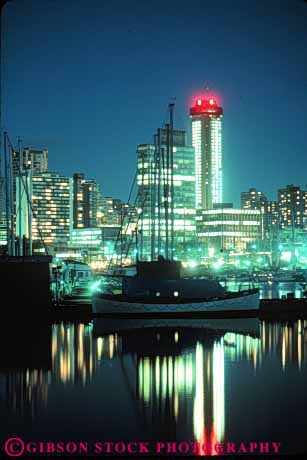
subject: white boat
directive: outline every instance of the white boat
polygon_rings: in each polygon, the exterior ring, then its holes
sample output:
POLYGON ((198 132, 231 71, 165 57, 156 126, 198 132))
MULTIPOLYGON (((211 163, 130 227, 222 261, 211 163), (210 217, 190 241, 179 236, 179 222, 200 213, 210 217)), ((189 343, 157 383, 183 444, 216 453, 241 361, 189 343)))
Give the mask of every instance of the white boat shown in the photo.
POLYGON ((169 315, 178 317, 188 315, 194 315, 215 312, 226 313, 241 312, 256 312, 259 308, 259 289, 249 289, 237 292, 228 292, 215 280, 181 279, 179 274, 180 270, 180 262, 162 260, 154 262, 140 262, 137 267, 139 275, 123 279, 123 294, 109 294, 102 292, 95 292, 92 299, 92 307, 93 313, 112 315, 169 315))
POLYGON ((138 298, 128 297, 122 294, 108 295, 110 294, 95 293, 93 297, 92 306, 93 313, 124 314, 162 314, 173 314, 179 316, 183 313, 221 312, 223 312, 259 310, 259 289, 251 289, 237 292, 229 293, 222 297, 195 299, 180 298, 176 297, 172 298, 138 298))

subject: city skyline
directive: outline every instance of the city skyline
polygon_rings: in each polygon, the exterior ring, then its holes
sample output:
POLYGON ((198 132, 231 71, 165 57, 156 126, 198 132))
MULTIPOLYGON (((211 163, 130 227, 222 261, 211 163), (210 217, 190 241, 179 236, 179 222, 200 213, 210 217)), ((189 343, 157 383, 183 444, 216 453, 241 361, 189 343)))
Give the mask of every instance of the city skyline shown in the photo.
POLYGON ((230 7, 228 2, 222 2, 222 10, 209 1, 204 9, 201 2, 196 2, 192 11, 182 3, 173 15, 167 6, 164 16, 159 18, 149 5, 119 2, 116 14, 111 5, 92 0, 89 7, 78 2, 62 5, 45 0, 44 6, 33 0, 27 3, 16 0, 5 5, 3 16, 4 39, 4 128, 8 129, 11 138, 21 135, 25 144, 37 148, 48 148, 50 169, 70 176, 77 170, 84 171, 87 177, 96 179, 105 194, 126 199, 136 167, 136 144, 152 142, 151 134, 160 123, 172 97, 176 97, 175 124, 189 132, 188 110, 193 97, 202 92, 206 81, 217 96, 225 110, 223 130, 224 200, 239 203, 241 191, 254 186, 272 199, 276 189, 292 183, 305 188, 305 155, 307 144, 304 135, 304 115, 307 109, 304 48, 306 8, 303 2, 271 2, 265 5, 247 5, 240 1, 230 7), (249 43, 241 43, 241 37, 248 27, 251 31, 249 43), (153 71, 158 61, 164 72, 153 71), (261 167, 255 168, 254 162, 265 167, 265 175, 261 167), (22 86, 18 69, 22 69, 22 86), (201 26, 206 17, 206 28, 201 26))

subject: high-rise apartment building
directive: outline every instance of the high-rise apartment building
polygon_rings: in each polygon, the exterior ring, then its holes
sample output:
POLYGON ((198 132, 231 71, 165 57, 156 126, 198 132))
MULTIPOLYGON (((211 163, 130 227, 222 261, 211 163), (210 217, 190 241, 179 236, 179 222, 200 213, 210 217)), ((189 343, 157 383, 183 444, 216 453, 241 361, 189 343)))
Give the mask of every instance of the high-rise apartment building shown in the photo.
POLYGON ((59 245, 68 243, 70 235, 70 228, 72 224, 73 194, 73 186, 72 179, 56 173, 46 172, 33 175, 32 184, 32 197, 33 209, 32 232, 33 242, 43 242, 48 245, 59 245))
POLYGON ((99 222, 99 226, 110 225, 120 225, 121 220, 120 209, 118 209, 118 204, 117 207, 115 203, 119 201, 111 197, 101 196, 99 197, 98 210, 99 222))
POLYGON ((161 154, 159 162, 156 155, 156 147, 152 144, 142 144, 137 146, 137 173, 138 195, 137 207, 140 211, 139 232, 139 252, 141 258, 146 259, 160 255, 167 256, 166 249, 167 238, 171 247, 171 235, 173 235, 173 254, 168 253, 168 257, 184 257, 188 247, 195 242, 195 155, 194 148, 186 144, 186 132, 182 130, 173 130, 173 165, 167 163, 166 157, 167 145, 167 129, 159 129, 157 135, 160 139, 160 148, 161 154), (172 174, 173 180, 173 194, 169 193, 172 186, 169 179, 172 174))
MULTIPOLYGON (((33 174, 39 173, 43 173, 48 171, 48 150, 44 149, 40 150, 27 147, 23 149, 22 154, 22 169, 27 169, 31 167, 33 174)), ((15 151, 13 154, 13 160, 12 165, 13 171, 13 175, 14 179, 18 174, 19 170, 19 151, 15 151)))
POLYGON ((279 218, 280 228, 284 229, 288 227, 297 228, 305 228, 307 223, 307 192, 300 189, 300 187, 292 185, 287 185, 286 188, 278 190, 278 202, 279 218))
POLYGON ((256 209, 264 211, 265 205, 267 201, 267 199, 264 193, 260 191, 258 191, 254 188, 250 188, 249 191, 241 193, 241 207, 244 209, 256 209))
POLYGON ((92 179, 86 179, 84 173, 75 173, 73 176, 73 228, 93 228, 97 226, 97 220, 99 193, 99 187, 96 181, 92 179))
POLYGON ((265 238, 272 239, 272 238, 276 238, 279 230, 279 223, 278 202, 276 201, 268 200, 265 205, 264 220, 264 226, 265 238))
POLYGON ((243 209, 258 210, 260 211, 260 227, 261 239, 264 239, 266 232, 266 213, 268 200, 264 193, 255 189, 256 188, 250 188, 249 191, 241 193, 241 206, 243 209))
POLYGON ((192 129, 192 144, 195 150, 195 165, 196 187, 196 208, 208 209, 212 209, 213 204, 217 204, 222 202, 223 194, 222 154, 222 124, 223 110, 218 104, 214 97, 200 97, 195 100, 194 106, 190 108, 190 114, 192 129))
POLYGON ((0 213, 5 210, 4 195, 4 178, 0 176, 0 213))

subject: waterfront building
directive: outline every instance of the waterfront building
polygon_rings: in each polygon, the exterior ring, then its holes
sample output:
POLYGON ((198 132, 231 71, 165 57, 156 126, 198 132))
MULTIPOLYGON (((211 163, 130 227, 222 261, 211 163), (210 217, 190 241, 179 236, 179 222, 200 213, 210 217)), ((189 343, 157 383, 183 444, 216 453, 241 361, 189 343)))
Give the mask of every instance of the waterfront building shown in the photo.
POLYGON ((264 213, 264 237, 267 239, 272 239, 276 238, 279 230, 279 222, 278 203, 277 201, 269 200, 265 202, 264 213))
POLYGON ((259 191, 258 191, 254 188, 250 188, 249 191, 241 193, 241 208, 244 209, 257 209, 263 212, 264 212, 265 205, 267 201, 267 198, 263 192, 259 191))
POLYGON ((198 209, 196 217, 196 229, 198 241, 206 248, 209 254, 221 254, 225 251, 242 251, 246 249, 249 244, 259 240, 260 234, 260 211, 255 209, 234 209, 231 204, 221 204, 215 206, 212 210, 198 209))
POLYGON ((99 186, 95 180, 91 179, 86 179, 84 173, 75 173, 73 176, 73 228, 83 228, 96 227, 98 223, 97 217, 98 209, 98 202, 99 186))
POLYGON ((118 209, 118 202, 116 207, 116 202, 121 201, 110 197, 102 196, 101 194, 99 201, 98 208, 99 226, 104 225, 120 225, 121 220, 120 209, 118 209))
POLYGON ((7 245, 7 232, 6 219, 5 212, 1 212, 0 210, 0 252, 3 252, 2 248, 7 245))
POLYGON ((159 129, 156 136, 160 139, 160 151, 161 155, 159 161, 156 152, 157 147, 153 144, 140 144, 137 148, 137 177, 138 193, 137 206, 140 213, 138 247, 139 257, 144 260, 154 258, 159 255, 167 256, 166 247, 166 242, 169 238, 169 247, 174 246, 173 254, 167 254, 172 258, 185 259, 188 249, 192 249, 195 242, 195 155, 194 148, 186 144, 186 132, 182 130, 173 130, 173 165, 167 164, 166 157, 168 133, 166 129, 159 129), (173 176, 173 194, 169 193, 172 185, 169 178, 173 176), (170 240, 173 234, 173 245, 170 240))
POLYGON ((307 225, 307 192, 303 190, 299 187, 291 184, 286 186, 286 188, 278 190, 278 206, 280 229, 286 229, 287 227, 294 228, 305 228, 307 225))
POLYGON ((16 180, 16 223, 15 228, 16 238, 16 242, 18 242, 18 249, 17 251, 19 255, 27 255, 30 250, 31 253, 31 248, 27 249, 27 244, 30 240, 30 236, 32 232, 32 211, 31 207, 32 199, 31 201, 32 193, 32 183, 31 170, 25 169, 20 176, 19 175, 20 180, 16 180))
MULTIPOLYGON (((70 249, 75 250, 83 256, 83 260, 94 263, 99 261, 126 262, 129 257, 131 262, 131 252, 129 252, 131 232, 124 234, 120 225, 105 225, 100 227, 72 229, 70 240, 70 249)), ((132 251, 135 247, 131 247, 132 251)))
POLYGON ((0 176, 0 213, 5 210, 4 201, 4 178, 0 176))
POLYGON ((39 174, 34 174, 32 181, 32 203, 33 209, 32 232, 33 242, 37 242, 41 246, 43 241, 46 245, 62 245, 68 243, 70 234, 70 226, 72 225, 73 183, 72 179, 57 173, 47 172, 39 174))
POLYGON ((70 244, 76 247, 83 248, 104 246, 105 244, 110 243, 114 246, 116 240, 118 236, 120 226, 104 226, 102 227, 86 228, 72 229, 71 234, 70 240, 70 244))
POLYGON ((14 209, 17 226, 17 214, 19 209, 22 213, 26 213, 25 208, 21 209, 21 207, 24 201, 23 193, 28 194, 24 186, 25 178, 34 174, 40 174, 48 171, 48 149, 36 149, 27 147, 22 150, 21 165, 20 162, 20 152, 16 150, 14 152, 13 150, 12 161, 13 189, 14 209), (17 193, 17 187, 21 191, 17 193))
POLYGON ((196 188, 196 208, 207 209, 212 209, 213 204, 217 204, 222 202, 223 192, 222 150, 222 125, 223 109, 218 105, 217 100, 213 97, 200 97, 195 100, 194 104, 190 109, 190 114, 192 129, 192 144, 195 149, 195 166, 196 188))
POLYGON ((265 216, 267 205, 267 198, 263 192, 258 191, 254 188, 250 188, 249 191, 241 193, 241 208, 246 209, 256 209, 260 211, 261 231, 261 239, 263 240, 265 237, 265 222, 266 218, 265 216))
MULTIPOLYGON (((33 174, 43 173, 48 171, 48 149, 36 149, 27 147, 22 150, 22 169, 27 169, 31 167, 33 174)), ((14 151, 13 154, 12 168, 13 172, 14 179, 18 174, 19 170, 19 151, 14 151)))

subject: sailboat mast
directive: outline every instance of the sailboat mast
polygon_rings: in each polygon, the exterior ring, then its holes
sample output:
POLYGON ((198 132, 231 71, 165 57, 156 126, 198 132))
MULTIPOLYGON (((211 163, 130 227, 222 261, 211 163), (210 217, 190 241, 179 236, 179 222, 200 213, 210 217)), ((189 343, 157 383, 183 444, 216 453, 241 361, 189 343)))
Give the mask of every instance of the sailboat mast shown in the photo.
POLYGON ((11 196, 11 189, 10 184, 11 186, 10 175, 10 169, 9 156, 7 150, 7 145, 6 132, 4 132, 3 139, 4 150, 5 174, 5 195, 6 201, 5 199, 6 209, 6 218, 7 240, 7 251, 8 255, 14 255, 14 248, 12 230, 12 222, 13 218, 11 210, 12 210, 11 201, 12 197, 11 196))
POLYGON ((165 202, 165 253, 166 259, 169 259, 169 215, 170 183, 170 126, 168 122, 166 125, 166 165, 165 169, 166 171, 165 173, 166 177, 165 194, 164 198, 165 202))
POLYGON ((173 146, 174 142, 173 136, 174 120, 174 103, 169 103, 170 126, 170 134, 169 138, 170 150, 170 182, 171 182, 170 186, 171 208, 171 232, 170 259, 173 260, 174 254, 174 154, 174 150, 173 146))
MULTIPOLYGON (((13 216, 11 212, 12 206, 10 200, 12 198, 11 194, 10 165, 10 161, 7 154, 6 133, 4 133, 2 138, 2 115, 3 111, 2 82, 2 64, 3 60, 2 53, 2 21, 3 7, 11 0, 0 0, 0 159, 2 152, 2 140, 4 144, 4 160, 5 164, 4 166, 5 186, 6 194, 5 192, 6 202, 6 213, 7 243, 7 253, 10 255, 15 255, 15 246, 12 229, 13 227, 13 216)), ((0 208, 2 207, 2 203, 0 203, 0 208)), ((1 174, 1 168, 0 171, 1 174)))
POLYGON ((155 250, 156 228, 156 212, 157 178, 157 170, 158 164, 157 166, 158 150, 158 146, 157 133, 154 136, 154 153, 153 162, 151 162, 151 178, 150 183, 152 184, 151 193, 151 260, 155 260, 155 250))
MULTIPOLYGON (((19 256, 23 256, 23 244, 22 223, 22 211, 23 213, 22 204, 22 182, 23 160, 23 156, 21 144, 21 139, 19 136, 18 141, 19 158, 18 161, 19 166, 18 169, 18 208, 16 205, 16 218, 17 216, 17 211, 18 213, 18 218, 19 232, 18 236, 19 256)), ((17 195, 16 197, 16 203, 17 201, 17 195)))
POLYGON ((161 134, 160 129, 158 129, 157 136, 157 160, 158 162, 157 166, 158 170, 158 178, 157 182, 158 188, 157 204, 158 210, 158 257, 161 253, 161 187, 162 183, 161 156, 161 134))

